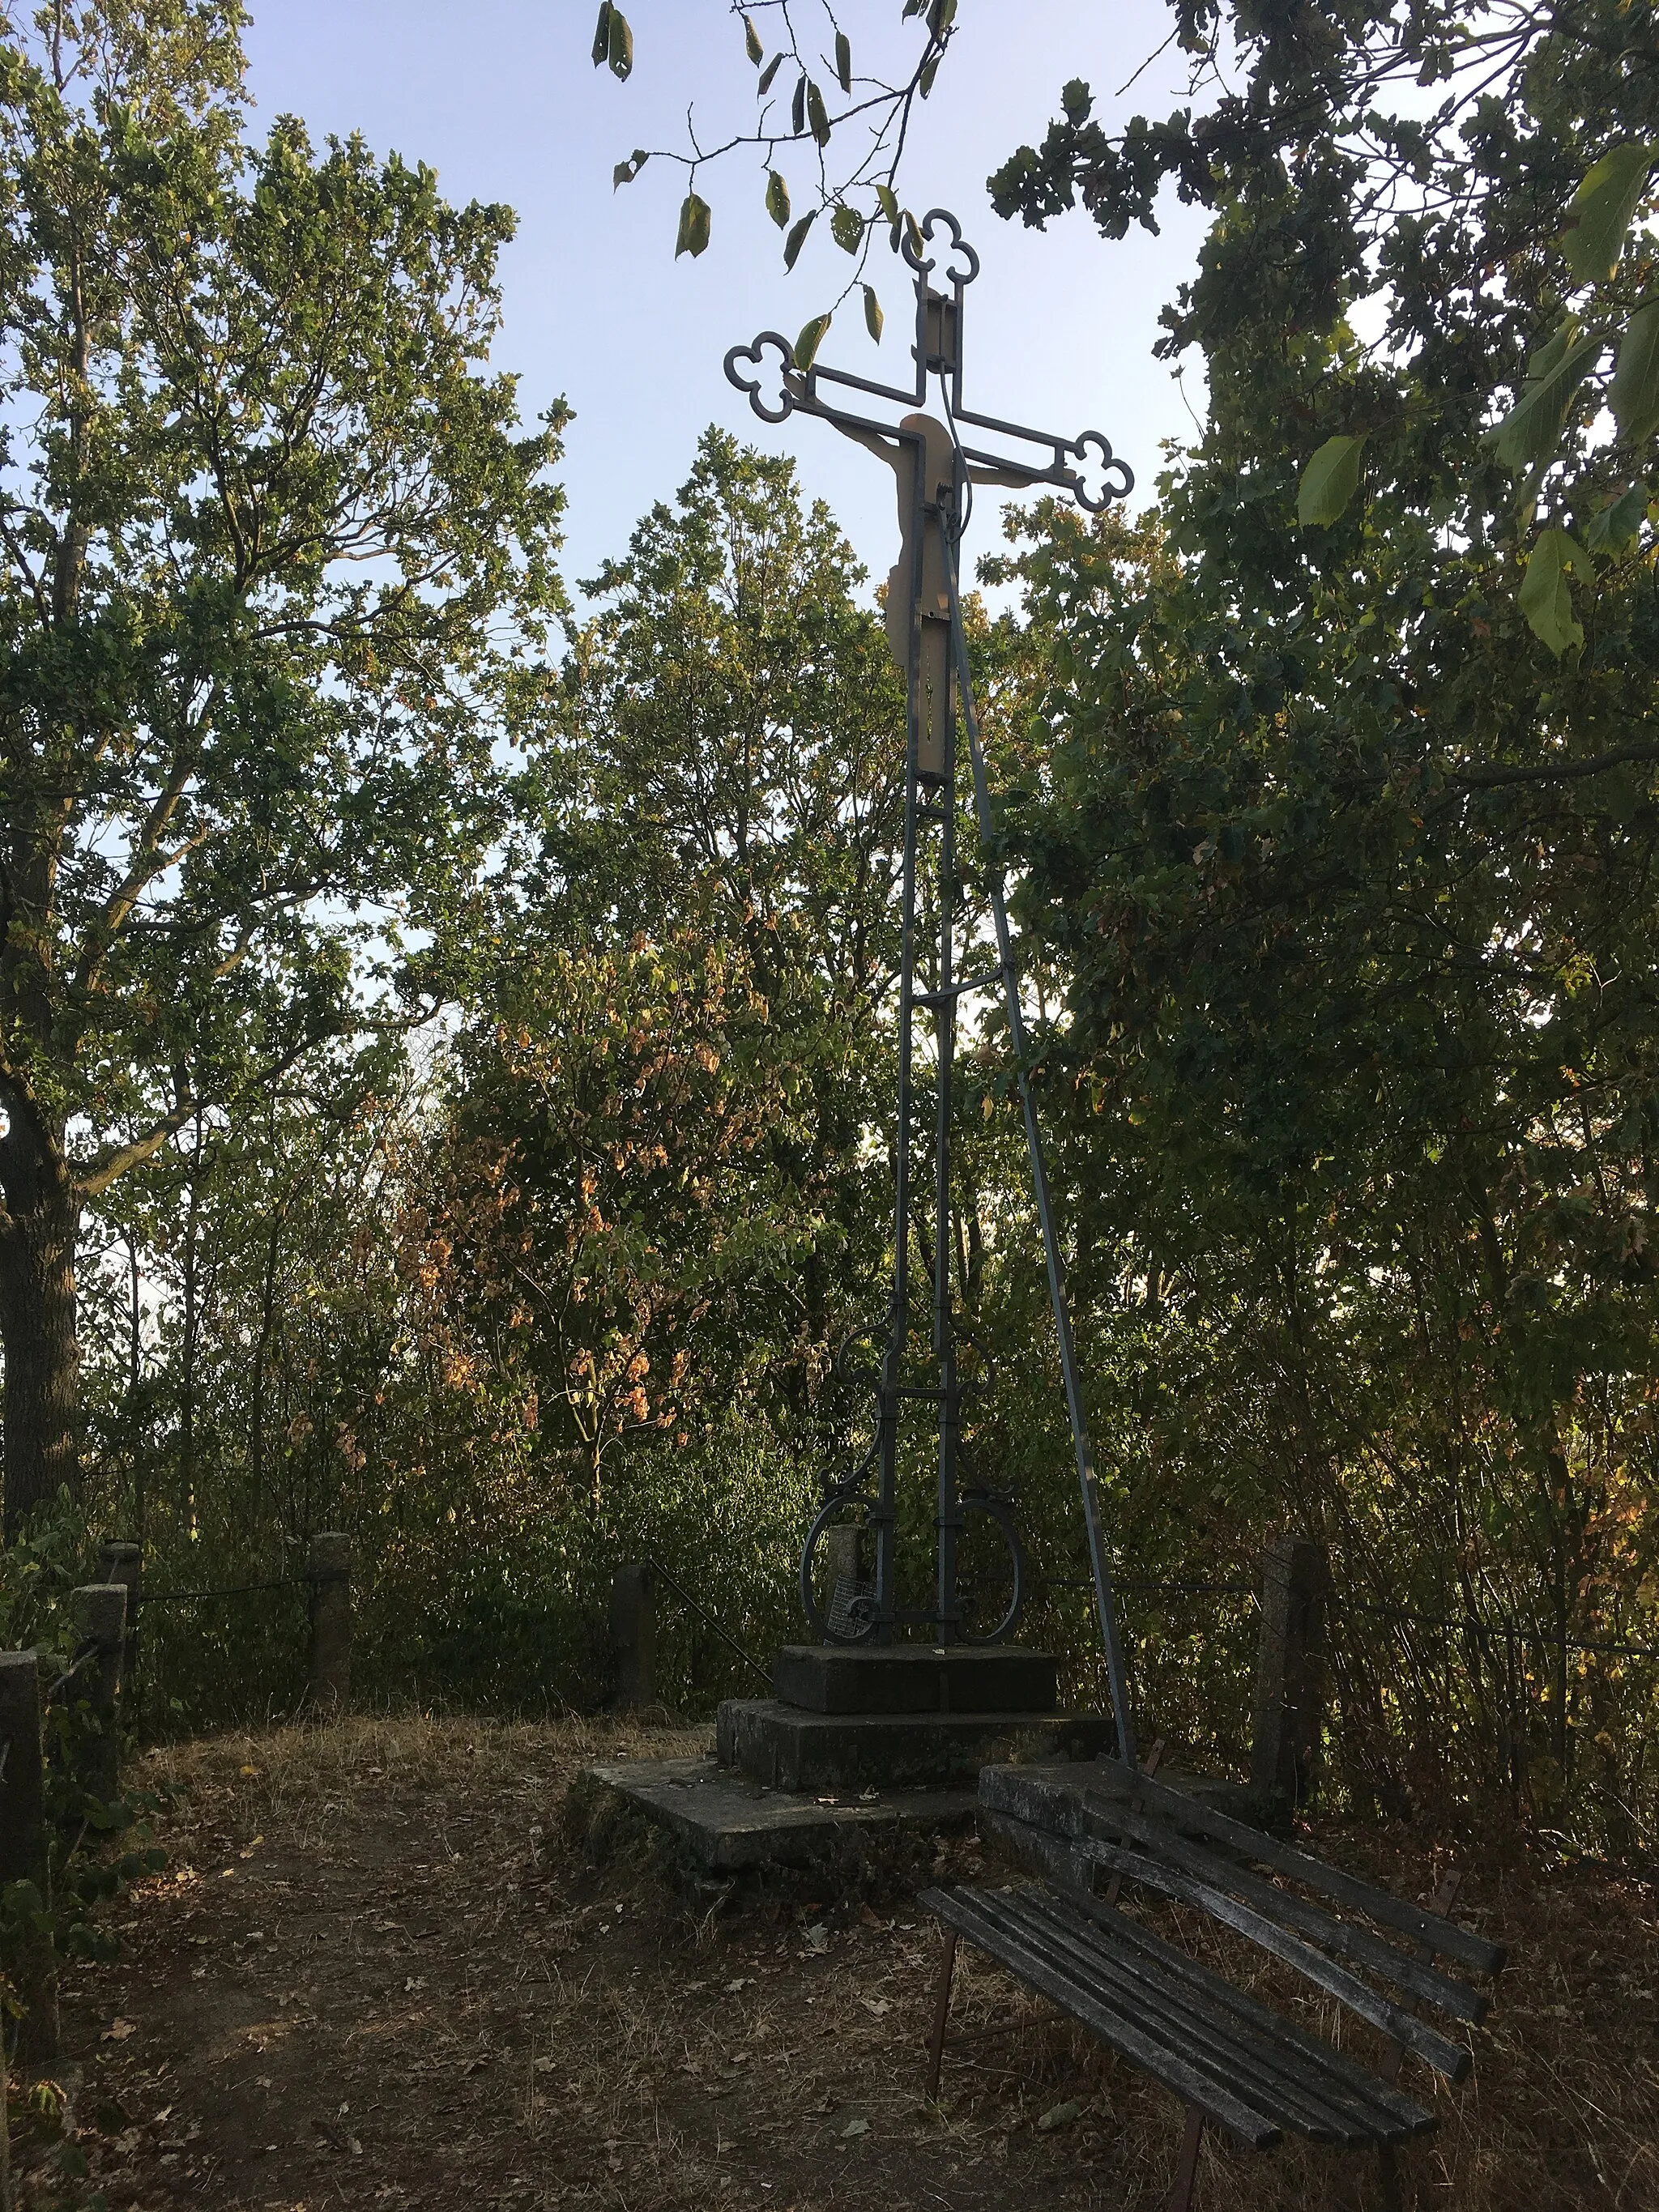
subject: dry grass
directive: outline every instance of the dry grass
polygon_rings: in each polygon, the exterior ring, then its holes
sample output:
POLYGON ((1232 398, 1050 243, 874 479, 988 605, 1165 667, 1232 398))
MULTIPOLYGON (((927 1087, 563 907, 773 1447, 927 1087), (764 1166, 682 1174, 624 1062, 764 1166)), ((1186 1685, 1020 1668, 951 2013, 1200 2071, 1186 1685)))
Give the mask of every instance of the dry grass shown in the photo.
MULTIPOLYGON (((1173 2101, 964 1951, 940 2108, 918 2101, 937 1938, 912 1901, 927 1880, 987 1873, 965 1842, 732 1893, 679 1882, 653 1842, 623 1829, 597 1865, 563 1811, 567 1783, 587 1758, 699 1748, 702 1736, 589 1723, 512 1727, 409 1717, 219 1739, 155 1753, 144 1779, 163 1793, 170 1870, 120 1907, 121 1960, 76 1971, 66 1992, 66 2035, 88 2077, 81 2105, 95 2182, 112 2208, 428 2208, 588 2205, 637 2212, 714 2205, 1006 2212, 1012 2198, 1054 2209, 1158 2207, 1169 2184, 1179 2117, 1173 2101), (1079 2116, 1045 2133, 1042 2116, 1069 2102, 1079 2116)), ((1556 1869, 1465 1839, 1466 1907, 1514 1951, 1469 2086, 1441 2094, 1442 2131, 1411 2154, 1408 2185, 1419 2204, 1486 2212, 1657 2208, 1659 1914, 1652 1892, 1595 1871, 1556 1869)), ((1370 2178, 1353 2163, 1302 2147, 1255 2160, 1218 2143, 1206 2149, 1205 2212, 1333 2208, 1370 2202, 1370 2178)), ((1417 1896, 1431 1889, 1438 1863, 1425 1842, 1406 1835, 1326 1832, 1321 1847, 1417 1896)))

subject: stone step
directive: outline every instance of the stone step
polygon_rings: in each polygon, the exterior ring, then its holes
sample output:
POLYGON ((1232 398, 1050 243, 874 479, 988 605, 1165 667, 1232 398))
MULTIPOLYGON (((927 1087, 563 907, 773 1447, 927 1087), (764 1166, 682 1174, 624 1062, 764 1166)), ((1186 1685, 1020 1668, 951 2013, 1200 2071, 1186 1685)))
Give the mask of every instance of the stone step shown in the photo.
POLYGON ((957 1785, 971 1783, 981 1765, 1014 1759, 1086 1758, 1097 1753, 1112 1741, 1111 1723, 1103 1717, 1074 1717, 1040 1711, 823 1714, 774 1700, 727 1700, 719 1708, 715 1747, 720 1761, 775 1790, 811 1792, 848 1788, 957 1785))
POLYGON ((897 1645, 870 1648, 798 1644, 780 1648, 773 1661, 774 1686, 780 1701, 817 1714, 1003 1713, 1052 1714, 1057 1705, 1057 1662, 1049 1653, 1012 1647, 897 1645))

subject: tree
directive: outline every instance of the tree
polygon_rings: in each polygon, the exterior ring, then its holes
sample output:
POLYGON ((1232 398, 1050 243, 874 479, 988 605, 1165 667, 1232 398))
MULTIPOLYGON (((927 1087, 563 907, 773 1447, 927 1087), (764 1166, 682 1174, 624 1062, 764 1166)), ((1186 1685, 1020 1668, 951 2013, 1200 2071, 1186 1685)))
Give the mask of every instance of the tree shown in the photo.
POLYGON ((400 947, 411 927, 444 938, 501 816, 491 737, 519 659, 562 602, 551 562, 561 495, 544 479, 560 423, 520 431, 511 380, 488 374, 497 252, 513 230, 505 208, 447 206, 429 170, 373 160, 356 138, 317 153, 291 118, 254 150, 240 130, 241 11, 233 0, 112 1, 0 22, 0 200, 3 205, 4 445, 0 446, 0 613, 8 653, 0 702, 0 1329, 6 1369, 6 1511, 9 1523, 76 1476, 75 1243, 81 1209, 216 1106, 251 1097, 326 1037, 418 1010, 422 979, 400 947), (354 953, 375 949, 403 994, 367 1005, 354 953))
MULTIPOLYGON (((1212 0, 1172 0, 1176 40, 1193 58, 1194 105, 1153 124, 1139 116, 1115 136, 1094 121, 1090 85, 1073 79, 1042 148, 1021 148, 989 182, 997 211, 1040 226, 1080 201, 1106 237, 1121 238, 1133 222, 1156 231, 1158 194, 1169 186, 1215 217, 1197 276, 1165 313, 1167 355, 1199 343, 1224 377, 1283 369, 1286 348, 1311 365, 1346 324, 1345 405, 1302 469, 1297 514, 1304 526, 1328 528, 1345 513, 1362 480, 1412 448, 1416 489, 1455 510, 1461 498, 1444 466, 1506 385, 1516 397, 1467 461, 1476 501, 1502 529, 1503 471, 1513 471, 1514 531, 1523 546, 1536 523, 1518 605, 1533 631, 1557 657, 1584 642, 1567 575, 1588 590, 1599 569, 1627 561, 1648 514, 1659 411, 1659 305, 1650 298, 1656 240, 1632 226, 1653 202, 1659 133, 1653 7, 1601 0, 1542 11, 1491 0, 1472 10, 1437 1, 1407 9, 1247 10, 1212 0), (1367 344, 1352 335, 1358 319, 1381 326, 1367 344), (1227 332, 1247 346, 1232 359, 1227 332)), ((1307 430, 1312 412, 1305 383, 1294 422, 1307 430)), ((1238 394, 1212 393, 1226 411, 1238 394)))
POLYGON ((530 757, 514 800, 519 828, 498 884, 501 907, 466 986, 473 1014, 458 1042, 454 1128, 485 1186, 502 1190, 495 1256, 481 1259, 476 1235, 448 1248, 475 1286, 459 1297, 481 1323, 491 1296, 537 1327, 514 1358, 535 1365, 546 1448, 574 1441, 595 1502, 618 1440, 650 1426, 699 1434, 718 1408, 771 1399, 803 1422, 835 1339, 878 1260, 880 1221, 869 1138, 885 1126, 902 786, 902 696, 878 618, 853 599, 862 574, 823 507, 803 510, 791 466, 708 430, 677 501, 659 502, 635 528, 628 552, 584 586, 599 605, 520 731, 530 757))
POLYGON ((865 574, 823 504, 803 511, 792 462, 761 454, 711 428, 675 502, 659 501, 635 528, 628 553, 582 586, 600 607, 581 634, 534 733, 535 759, 518 811, 538 833, 520 858, 525 895, 578 940, 695 920, 746 940, 763 982, 809 975, 819 997, 869 1007, 887 994, 896 959, 896 855, 902 807, 902 694, 880 625, 854 596, 865 574))
MULTIPOLYGON (((1139 1391, 1146 1540, 1185 1483, 1185 1537, 1293 1513, 1331 1534, 1357 1605, 1340 1654, 1355 1772, 1394 1778, 1426 1750, 1490 1761, 1501 1690, 1489 1636, 1455 1626, 1404 1666, 1383 1623, 1407 1610, 1493 1626, 1547 1658, 1539 1802, 1566 1784, 1573 1713, 1620 1706, 1584 1644, 1627 1634, 1658 1550, 1648 1405, 1659 1335, 1650 1246, 1659 1037, 1650 1000, 1659 650, 1647 491, 1654 443, 1598 429, 1593 350, 1545 400, 1536 395, 1578 273, 1565 250, 1586 175, 1612 148, 1659 140, 1659 86, 1648 11, 1589 6, 1556 14, 1286 14, 1225 21, 1242 48, 1237 97, 1109 139, 1073 86, 1066 121, 996 180, 1003 207, 1040 221, 1080 196, 1108 235, 1150 216, 1165 180, 1215 211, 1197 278, 1171 308, 1166 350, 1202 349, 1212 400, 1202 436, 1165 478, 1156 517, 1087 532, 1052 509, 1017 562, 1051 654, 1052 778, 1021 809, 1030 920, 1069 970, 1068 1026, 1050 1044, 1071 1098, 1067 1170, 1101 1312, 1142 1345, 1139 1391), (1598 551, 1540 599, 1539 552, 1553 532, 1598 551), (1530 405, 1550 418, 1518 484, 1504 428, 1530 405), (1425 118, 1407 85, 1445 83, 1425 118)), ((1630 228, 1603 296, 1607 323, 1633 330, 1659 264, 1650 234, 1630 228)), ((1602 1729, 1612 1803, 1642 1767, 1639 1705, 1602 1729)))

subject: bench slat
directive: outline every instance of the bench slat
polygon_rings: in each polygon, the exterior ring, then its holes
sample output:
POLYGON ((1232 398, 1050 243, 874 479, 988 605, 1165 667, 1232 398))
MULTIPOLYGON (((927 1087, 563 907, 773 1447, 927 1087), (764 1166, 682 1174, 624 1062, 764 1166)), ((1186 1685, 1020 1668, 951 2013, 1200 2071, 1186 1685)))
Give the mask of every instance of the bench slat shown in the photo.
POLYGON ((1282 2130, 1273 2119, 1184 2061, 1073 1983, 1024 1943, 1011 1940, 981 1909, 971 1893, 927 1891, 917 1901, 946 1924, 1014 1972, 1018 1977, 1091 2028, 1104 2042, 1205 2112, 1206 2116, 1255 2149, 1270 2148, 1281 2139, 1282 2130))
POLYGON ((1290 1966, 1371 2025, 1413 2050, 1436 2070, 1456 2082, 1467 2077, 1472 2062, 1468 2050, 1378 1995, 1370 1986, 1267 1917, 1205 1881, 1139 1852, 1098 1841, 1087 1848, 1102 1863, 1136 1881, 1196 1906, 1290 1966))
POLYGON ((1134 2002, 1179 2048, 1189 2045, 1229 2084, 1267 2103, 1276 2119, 1311 2137, 1352 2148, 1403 2139, 1416 2130, 1417 2111, 1408 2106, 1403 2112, 1383 2087, 1317 2039, 1285 2038, 1281 2018, 1270 2013, 1259 2023, 1236 2011, 1219 1992, 1185 1976, 1172 1978, 1164 1966, 1123 1939, 1133 1923, 1116 1915, 1115 1923, 1091 1923, 1058 1897, 1023 1892, 1018 1914, 1027 1923, 1042 1923, 1059 1950, 1058 1962, 1100 1982, 1108 2002, 1134 2002))
POLYGON ((1206 1991, 1217 2004, 1269 2036, 1306 2054, 1315 2065, 1339 2075, 1367 2107, 1379 2113, 1379 2129, 1396 2130, 1398 2139, 1432 2130, 1438 2124, 1435 2114, 1399 2088, 1298 2022, 1243 1990, 1136 1920, 1091 1896, 1067 1897, 1066 1905, 1113 1933, 1122 1943, 1143 1952, 1168 1972, 1206 1991))
POLYGON ((1322 1944, 1389 1978, 1401 1989, 1456 2016, 1477 2023, 1486 2016, 1490 2002, 1481 1992, 1402 1953, 1372 1932, 1338 1917, 1173 1832, 1166 1823, 1115 1803, 1109 1810, 1091 1808, 1087 1819, 1143 1843, 1188 1873, 1224 1888, 1322 1944))
MULTIPOLYGON (((1079 1909, 1093 1917, 1109 1909, 1092 1895, 1092 1876, 1101 1847, 1087 1839, 1071 1844, 1013 1815, 982 1809, 981 1826, 1009 1846, 1014 1856, 1030 1867, 1034 1863, 1079 1909)), ((1304 2033, 1282 2016, 1253 2001, 1141 1927, 1140 1923, 1115 1916, 1133 1940, 1156 1948, 1156 1954, 1176 1971, 1201 1978, 1203 1984, 1220 2000, 1265 2027, 1279 2022, 1287 2033, 1304 2033)), ((1316 2038, 1306 2039, 1310 2047, 1321 2051, 1330 2048, 1316 2038)))
POLYGON ((1112 1910, 1037 1889, 998 1893, 929 1892, 921 1903, 1130 2058, 1246 2142, 1266 2148, 1260 2129, 1291 2126, 1305 2136, 1351 2148, 1403 2141, 1435 2125, 1433 2115, 1335 2051, 1153 1939, 1112 1910))
MULTIPOLYGON (((1366 1913, 1372 1919, 1407 1934, 1438 1953, 1484 1973, 1497 1974, 1508 1956, 1504 1948, 1329 1865, 1112 1759, 1097 1760, 1085 1795, 1139 1797, 1146 1806, 1163 1811, 1177 1825, 1226 1844, 1325 1895, 1366 1913)), ((987 1777, 1001 1771, 988 1768, 987 1777)))
POLYGON ((1147 1961, 1103 1942, 1098 1932, 1042 1912, 1033 1903, 1004 1897, 981 1899, 989 1917, 1000 1924, 1006 1938, 1024 1945, 1049 1963, 1077 1990, 1095 1996, 1117 2016, 1128 2019, 1173 2055, 1266 2112, 1280 2128, 1287 2125, 1313 2139, 1354 2148, 1376 2141, 1375 2118, 1300 2069, 1275 2045, 1262 2044, 1185 1990, 1149 1969, 1147 1961))

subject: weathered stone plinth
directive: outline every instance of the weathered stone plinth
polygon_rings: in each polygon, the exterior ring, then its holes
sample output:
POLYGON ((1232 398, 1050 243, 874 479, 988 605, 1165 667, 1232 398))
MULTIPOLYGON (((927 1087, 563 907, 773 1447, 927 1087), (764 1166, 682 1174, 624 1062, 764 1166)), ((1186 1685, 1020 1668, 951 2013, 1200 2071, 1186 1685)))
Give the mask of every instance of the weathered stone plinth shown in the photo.
POLYGON ((788 1645, 775 1656, 775 1698, 726 1701, 718 1712, 714 1761, 639 1761, 586 1770, 582 1785, 606 1791, 673 1834, 682 1851, 708 1870, 721 1873, 819 1857, 840 1842, 899 1829, 945 1829, 972 1825, 979 1769, 991 1762, 1090 1759, 1111 1746, 1110 1721, 1057 1713, 1056 1664, 1050 1654, 1005 1647, 829 1647, 788 1645))
POLYGON ((1109 1723, 1048 1713, 927 1711, 890 1713, 815 1713, 775 1700, 727 1701, 719 1709, 715 1748, 720 1761, 777 1790, 809 1791, 843 1789, 971 1785, 981 1766, 1012 1759, 1081 1759, 1101 1750, 1110 1738, 1109 1723))
POLYGON ((1109 1726, 1056 1713, 1056 1663, 1049 1654, 1010 1647, 830 1647, 784 1646, 774 1659, 775 1698, 728 1701, 719 1709, 716 1744, 718 1759, 770 1788, 788 1791, 964 1786, 985 1763, 1011 1759, 1090 1756, 1109 1741, 1109 1726))
POLYGON ((957 1647, 895 1646, 869 1649, 799 1644, 781 1647, 773 1659, 773 1680, 778 1701, 817 1714, 1053 1714, 1057 1704, 1057 1669, 1053 1655, 1012 1647, 957 1647))

